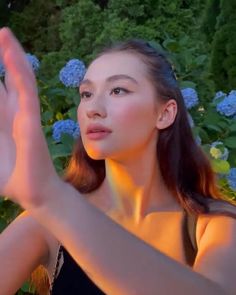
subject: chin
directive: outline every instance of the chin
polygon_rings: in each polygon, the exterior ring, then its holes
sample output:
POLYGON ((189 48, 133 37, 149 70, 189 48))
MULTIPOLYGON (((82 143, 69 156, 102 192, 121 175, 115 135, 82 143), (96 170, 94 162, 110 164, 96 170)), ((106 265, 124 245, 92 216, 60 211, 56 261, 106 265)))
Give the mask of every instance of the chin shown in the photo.
POLYGON ((105 156, 104 153, 100 151, 90 150, 86 150, 87 153, 90 158, 94 160, 103 160, 106 158, 106 154, 105 156))

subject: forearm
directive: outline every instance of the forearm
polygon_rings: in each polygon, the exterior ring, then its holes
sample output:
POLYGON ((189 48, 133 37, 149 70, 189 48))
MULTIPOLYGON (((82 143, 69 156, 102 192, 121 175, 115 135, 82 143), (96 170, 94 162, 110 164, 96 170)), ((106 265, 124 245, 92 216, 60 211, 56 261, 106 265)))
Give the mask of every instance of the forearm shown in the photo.
POLYGON ((193 294, 221 295, 225 294, 218 285, 205 278, 199 274, 194 272, 189 268, 182 265, 153 248, 127 231, 85 200, 70 184, 62 183, 50 191, 50 195, 42 205, 31 209, 32 215, 51 232, 66 248, 79 265, 90 274, 92 279, 105 293, 114 295, 123 294, 131 295, 134 294, 142 295, 165 294, 184 294, 193 294))

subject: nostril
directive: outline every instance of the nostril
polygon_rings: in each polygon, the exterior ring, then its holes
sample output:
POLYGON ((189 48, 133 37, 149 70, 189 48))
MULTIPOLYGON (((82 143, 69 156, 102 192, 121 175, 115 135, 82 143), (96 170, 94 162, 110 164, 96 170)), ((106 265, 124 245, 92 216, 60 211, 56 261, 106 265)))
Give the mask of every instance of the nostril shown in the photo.
POLYGON ((91 111, 87 111, 87 114, 89 118, 98 117, 100 117, 101 116, 99 112, 90 110, 91 111))
POLYGON ((105 109, 98 109, 100 110, 96 109, 90 109, 88 110, 87 111, 87 116, 90 118, 98 117, 102 117, 102 118, 106 117, 106 113, 105 109))

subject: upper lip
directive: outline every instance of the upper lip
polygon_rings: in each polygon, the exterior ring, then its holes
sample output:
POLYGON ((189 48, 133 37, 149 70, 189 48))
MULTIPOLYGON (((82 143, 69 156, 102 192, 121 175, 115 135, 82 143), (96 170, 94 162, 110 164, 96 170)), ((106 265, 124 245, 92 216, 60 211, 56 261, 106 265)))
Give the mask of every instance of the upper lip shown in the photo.
POLYGON ((86 132, 86 134, 90 133, 99 132, 110 132, 112 131, 108 128, 100 124, 94 124, 96 123, 88 125, 86 132))

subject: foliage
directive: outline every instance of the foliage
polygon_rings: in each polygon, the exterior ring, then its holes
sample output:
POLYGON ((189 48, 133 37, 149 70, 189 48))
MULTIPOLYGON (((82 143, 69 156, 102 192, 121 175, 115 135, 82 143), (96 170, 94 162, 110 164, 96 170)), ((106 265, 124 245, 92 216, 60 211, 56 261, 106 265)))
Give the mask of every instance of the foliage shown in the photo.
POLYGON ((10 15, 11 15, 11 12, 16 11, 21 12, 24 8, 29 2, 31 0, 23 0, 19 1, 15 0, 0 0, 0 27, 9 25, 8 24, 10 15))
POLYGON ((217 107, 225 98, 220 97, 215 99, 211 98, 211 102, 207 104, 202 104, 201 100, 199 105, 189 111, 192 116, 194 121, 194 125, 192 129, 195 136, 199 136, 201 139, 201 145, 204 151, 207 155, 211 162, 213 169, 218 176, 219 185, 222 192, 229 198, 236 201, 236 191, 229 187, 228 175, 231 171, 232 168, 236 167, 236 120, 235 116, 230 116, 228 117, 216 111, 217 107), (219 141, 223 144, 216 145, 215 151, 219 150, 218 153, 213 153, 213 147, 215 142, 219 141), (225 150, 229 151, 226 154, 225 150), (223 157, 227 154, 226 158, 223 157))
POLYGON ((53 1, 48 1, 39 0, 35 1, 30 1, 29 5, 26 6, 22 12, 12 12, 10 20, 10 27, 28 50, 35 53, 37 56, 41 57, 44 52, 53 51, 57 50, 61 47, 61 42, 59 38, 59 33, 57 25, 60 17, 60 7, 53 1))
MULTIPOLYGON (((223 96, 213 100, 216 90, 224 90, 228 92, 236 88, 235 79, 236 30, 233 10, 230 6, 235 0, 208 0, 207 5, 204 0, 191 1, 187 0, 95 0, 62 0, 48 1, 38 0, 36 1, 24 1, 24 5, 13 10, 10 19, 10 26, 22 43, 27 52, 32 52, 40 58, 41 66, 37 75, 41 109, 42 126, 52 159, 58 173, 62 175, 67 164, 75 141, 73 134, 63 133, 57 142, 53 137, 53 127, 56 122, 70 120, 77 121, 76 111, 80 99, 76 89, 66 87, 60 82, 59 75, 60 71, 70 59, 80 59, 87 65, 100 49, 105 45, 115 41, 130 38, 142 38, 169 53, 169 58, 173 63, 181 88, 194 88, 198 96, 198 102, 188 110, 193 119, 192 131, 197 140, 201 140, 201 147, 210 159, 213 168, 219 177, 219 184, 222 190, 228 198, 236 200, 236 192, 230 188, 227 176, 232 168, 236 167, 236 120, 232 117, 227 117, 217 112, 217 105, 222 101, 223 96), (221 157, 227 147, 228 153, 227 159, 221 157), (219 145, 213 143, 218 141, 223 143, 219 145), (207 37, 202 36, 204 31, 207 37)), ((23 210, 16 205, 6 199, 0 199, 0 232, 23 210)), ((28 289, 27 282, 17 294, 26 294, 28 289)), ((3 12, 0 8, 0 20, 3 12)))
POLYGON ((220 13, 220 1, 218 0, 207 0, 206 6, 204 10, 204 15, 203 17, 201 29, 204 34, 206 35, 207 39, 210 39, 212 42, 212 39, 215 33, 216 29, 217 18, 220 13))
MULTIPOLYGON (((130 38, 142 38, 150 41, 153 40, 162 44, 167 39, 173 39, 178 42, 185 35, 190 40, 198 40, 194 46, 194 54, 198 54, 198 48, 200 43, 201 50, 206 51, 197 34, 199 25, 199 17, 201 13, 204 2, 203 0, 191 1, 173 0, 147 0, 143 1, 139 0, 127 0, 117 1, 113 0, 105 1, 82 0, 78 1, 60 0, 48 2, 39 0, 33 1, 26 7, 22 13, 14 13, 11 18, 11 26, 16 34, 27 49, 41 58, 42 68, 43 75, 48 79, 52 78, 69 58, 77 58, 82 59, 85 63, 89 63, 99 50, 105 45, 118 40, 130 38), (37 10, 37 15, 33 12, 37 10), (27 25, 31 22, 31 26, 27 25)), ((188 46, 189 50, 193 44, 188 46)), ((185 42, 185 46, 189 42, 185 42)))
POLYGON ((210 70, 217 90, 229 91, 236 88, 236 19, 235 11, 236 9, 236 2, 233 0, 224 0, 220 1, 214 0, 210 0, 207 7, 205 19, 203 23, 203 28, 206 33, 206 36, 212 39, 212 46, 211 57, 210 70), (211 14, 207 13, 211 10, 211 14))

